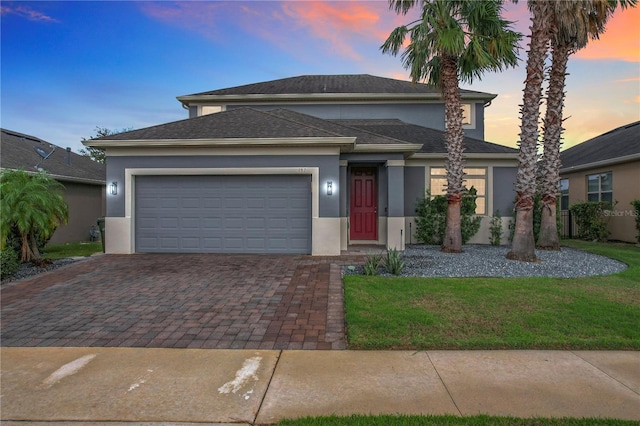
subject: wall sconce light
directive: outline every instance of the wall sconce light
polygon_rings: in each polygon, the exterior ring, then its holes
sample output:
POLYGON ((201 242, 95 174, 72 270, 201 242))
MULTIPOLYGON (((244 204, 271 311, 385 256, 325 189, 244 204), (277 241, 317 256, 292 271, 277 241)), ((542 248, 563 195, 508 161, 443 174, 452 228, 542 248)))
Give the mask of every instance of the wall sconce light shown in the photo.
POLYGON ((333 186, 332 181, 328 181, 327 184, 326 191, 327 195, 332 195, 333 191, 333 186))
POLYGON ((113 181, 109 186, 109 191, 111 195, 117 195, 117 182, 113 181))

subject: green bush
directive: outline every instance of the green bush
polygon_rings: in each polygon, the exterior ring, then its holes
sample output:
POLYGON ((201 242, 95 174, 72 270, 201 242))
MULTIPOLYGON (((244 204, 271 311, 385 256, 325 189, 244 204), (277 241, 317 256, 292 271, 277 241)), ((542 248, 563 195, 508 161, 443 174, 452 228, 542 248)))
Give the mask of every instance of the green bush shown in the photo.
POLYGON ((631 202, 631 204, 634 208, 635 212, 635 216, 636 228, 638 232, 637 237, 638 243, 640 243, 640 199, 636 199, 631 202))
MULTIPOLYGON (((431 196, 428 190, 425 197, 421 200, 419 200, 416 209, 416 238, 420 241, 426 244, 437 245, 441 245, 444 240, 446 221, 446 214, 448 205, 446 195, 431 196)), ((463 244, 467 243, 479 230, 482 217, 475 216, 477 191, 473 186, 463 196, 461 207, 461 227, 463 244)))
POLYGON ((502 218, 499 210, 496 210, 493 217, 491 218, 490 227, 490 244, 494 246, 500 246, 503 232, 502 225, 502 218))
POLYGON ((606 202, 585 202, 572 205, 569 209, 574 217, 578 230, 578 238, 589 241, 606 241, 609 234, 607 227, 607 223, 604 212, 610 208, 610 204, 606 202))
POLYGON ((17 252, 10 246, 6 246, 4 250, 0 251, 0 279, 4 279, 12 275, 19 270, 19 261, 17 252))
POLYGON ((403 259, 402 253, 395 249, 388 249, 386 258, 385 262, 385 266, 388 272, 394 275, 399 275, 402 271, 405 266, 403 259))

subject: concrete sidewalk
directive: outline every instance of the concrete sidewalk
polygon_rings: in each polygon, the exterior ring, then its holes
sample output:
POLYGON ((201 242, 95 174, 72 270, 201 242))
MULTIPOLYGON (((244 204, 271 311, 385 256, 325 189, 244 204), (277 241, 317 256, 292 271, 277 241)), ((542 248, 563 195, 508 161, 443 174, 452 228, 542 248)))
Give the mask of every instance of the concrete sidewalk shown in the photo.
POLYGON ((6 348, 1 348, 1 418, 3 425, 46 422, 90 424, 94 422, 198 423, 271 424, 281 419, 334 414, 450 414, 464 416, 482 413, 523 417, 599 417, 640 420, 640 352, 606 351, 287 351, 99 348, 6 348))

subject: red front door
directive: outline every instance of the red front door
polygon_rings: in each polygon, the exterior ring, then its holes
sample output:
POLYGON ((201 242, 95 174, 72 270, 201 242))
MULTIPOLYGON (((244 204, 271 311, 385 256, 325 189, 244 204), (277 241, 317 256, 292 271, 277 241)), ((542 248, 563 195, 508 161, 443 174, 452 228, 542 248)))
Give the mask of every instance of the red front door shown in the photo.
POLYGON ((350 199, 350 240, 377 240, 377 193, 376 168, 354 168, 351 172, 350 199))

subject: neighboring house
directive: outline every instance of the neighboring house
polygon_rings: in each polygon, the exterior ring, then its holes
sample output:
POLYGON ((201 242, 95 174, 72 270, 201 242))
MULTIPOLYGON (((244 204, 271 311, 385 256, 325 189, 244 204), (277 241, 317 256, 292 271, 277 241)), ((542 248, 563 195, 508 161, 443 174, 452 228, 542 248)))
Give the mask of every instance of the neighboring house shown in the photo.
POLYGON ((609 239, 631 242, 636 242, 635 213, 631 201, 640 198, 640 121, 615 129, 565 150, 561 154, 560 184, 561 188, 561 210, 567 210, 572 204, 588 201, 604 201, 610 203, 611 209, 608 213, 609 239))
MULTIPOLYGON (((107 196, 106 251, 112 253, 158 252, 305 253, 316 255, 337 255, 351 244, 374 244, 403 250, 406 242, 415 242, 415 204, 429 188, 433 195, 444 192, 445 176, 444 105, 439 92, 426 85, 366 75, 318 75, 291 78, 178 97, 191 118, 92 140, 84 144, 107 150, 107 182, 117 185, 116 194, 107 196)), ((516 150, 484 141, 484 108, 496 95, 462 90, 462 101, 465 107, 467 185, 478 189, 478 214, 488 216, 498 209, 504 217, 512 216, 513 188, 518 163, 516 150)), ((481 231, 472 242, 489 242, 489 219, 484 219, 481 231)))
POLYGON ((96 162, 87 157, 71 152, 70 148, 62 148, 40 139, 32 136, 1 128, 0 169, 23 169, 28 172, 36 173, 41 170, 47 172, 50 176, 65 186, 64 196, 69 208, 69 217, 68 224, 58 227, 49 243, 57 244, 90 240, 90 233, 91 227, 96 225, 96 220, 105 215, 105 178, 106 170, 104 165, 96 162))

